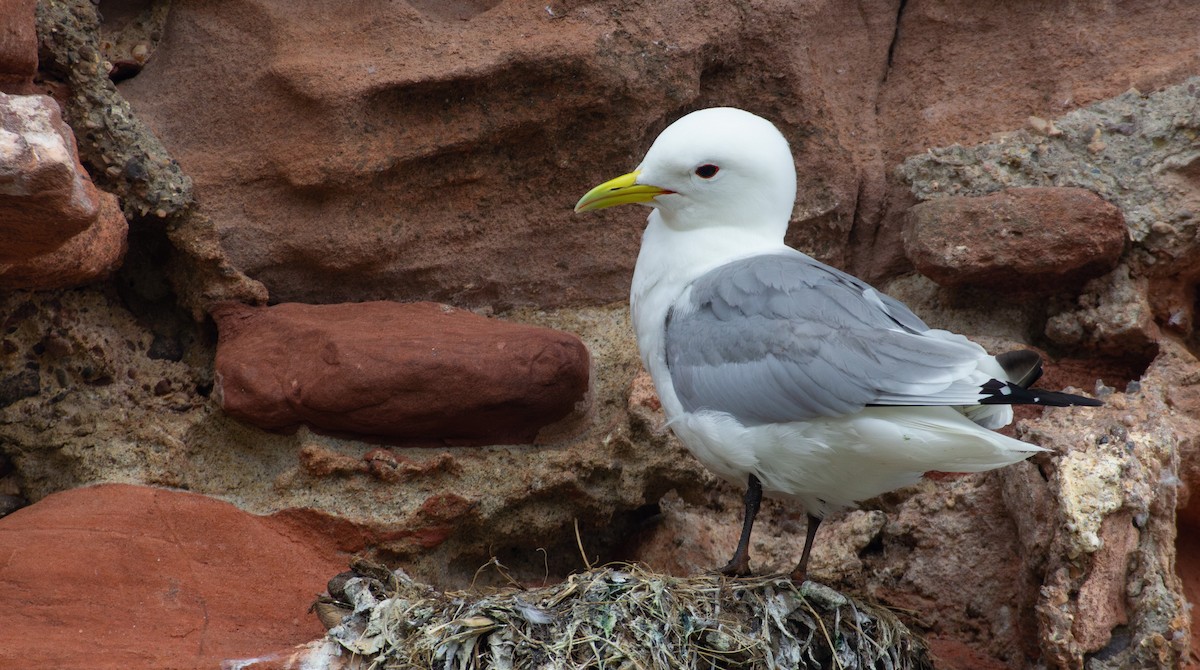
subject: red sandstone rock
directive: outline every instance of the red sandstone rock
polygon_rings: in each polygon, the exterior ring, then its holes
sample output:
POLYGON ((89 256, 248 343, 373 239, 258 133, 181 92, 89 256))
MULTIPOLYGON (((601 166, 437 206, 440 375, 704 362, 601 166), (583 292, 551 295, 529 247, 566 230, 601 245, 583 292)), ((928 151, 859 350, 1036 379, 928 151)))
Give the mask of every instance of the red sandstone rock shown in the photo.
POLYGON ((903 234, 904 250, 918 271, 944 286, 974 285, 1026 293, 1051 293, 1103 274, 1117 267, 1128 234, 1120 210, 1084 188, 1045 188, 1016 188, 981 197, 945 197, 921 203, 910 208, 903 234))
POLYGON ((579 218, 570 211, 576 199, 593 184, 634 168, 655 135, 673 119, 696 107, 733 103, 777 120, 801 158, 801 211, 821 224, 796 228, 795 238, 825 257, 841 255, 867 168, 873 180, 884 178, 874 145, 872 99, 897 13, 891 2, 769 1, 748 12, 729 2, 673 0, 638 9, 619 3, 365 3, 315 19, 284 4, 235 1, 217 6, 204 3, 173 4, 165 39, 143 72, 120 85, 140 116, 153 125, 195 182, 200 199, 221 230, 222 246, 236 265, 266 284, 275 300, 324 303, 366 299, 436 300, 461 305, 525 305, 602 304, 625 299, 646 213, 632 209, 579 218))
POLYGON ((234 417, 267 429, 284 429, 303 422, 325 430, 414 439, 449 439, 503 443, 532 442, 540 429, 567 418, 588 390, 589 361, 587 349, 576 336, 563 332, 484 318, 469 312, 431 303, 368 302, 331 305, 284 304, 265 308, 228 304, 213 311, 220 332, 216 363, 221 406, 234 417))
POLYGON ((38 47, 34 15, 36 0, 0 0, 0 92, 9 93, 27 93, 38 65, 38 47))
MULTIPOLYGON (((907 157, 935 147, 988 141, 994 133, 1024 128, 1030 115, 1052 120, 1072 110, 1122 93, 1134 87, 1145 92, 1180 82, 1200 70, 1200 52, 1181 46, 1195 35, 1194 27, 1200 19, 1200 4, 1158 0, 1136 3, 1115 22, 1108 13, 1053 3, 980 4, 966 0, 925 0, 902 4, 884 78, 876 97, 878 141, 882 148, 882 161, 888 170, 907 157), (1078 39, 1064 39, 1055 26, 1069 25, 1078 39)), ((915 201, 907 186, 893 176, 882 195, 857 214, 853 270, 872 280, 907 267, 900 238, 906 208, 915 201)))
POLYGON ((685 111, 721 103, 741 106, 775 120, 792 142, 802 188, 791 240, 820 258, 874 279, 908 268, 899 239, 902 217, 913 197, 891 170, 903 158, 933 146, 984 141, 994 132, 1023 127, 1031 113, 1051 119, 1079 106, 1140 87, 1180 81, 1200 66, 1192 41, 1200 4, 1153 0, 1130 6, 1116 22, 1109 11, 1051 3, 985 4, 954 0, 911 3, 764 0, 745 12, 737 3, 679 0, 656 2, 652 10, 607 0, 587 3, 414 3, 391 6, 375 0, 315 19, 285 2, 235 2, 174 4, 163 43, 141 74, 120 85, 140 116, 153 125, 190 175, 232 261, 283 301, 332 302, 359 299, 428 299, 459 304, 603 304, 625 298, 644 216, 631 209, 598 214, 584 221, 570 215, 571 204, 587 187, 634 167, 658 131, 685 111), (1061 39, 1049 27, 1063 24, 1082 39, 1061 39))
POLYGON ((124 256, 128 226, 114 195, 97 190, 79 162, 73 133, 63 120, 57 102, 46 96, 11 96, 0 93, 0 240, 0 289, 71 287, 102 278, 118 266, 124 256))
MULTIPOLYGON (((1176 570, 1180 577, 1183 587, 1183 593, 1189 602, 1194 603, 1200 601, 1200 527, 1181 524, 1177 537, 1176 548, 1176 570)), ((1200 658, 1200 617, 1193 616, 1190 621, 1191 645, 1191 654, 1193 658, 1200 658)))
POLYGON ((120 266, 128 246, 128 225, 115 196, 99 191, 100 204, 95 223, 83 232, 71 238, 56 250, 22 261, 0 265, 0 290, 68 288, 104 279, 120 266))
POLYGON ((98 193, 78 162, 73 133, 63 120, 57 103, 47 96, 0 95, 0 234, 7 243, 0 248, 0 263, 25 260, 33 256, 55 250, 70 238, 86 229, 96 219, 100 205, 98 193))
POLYGON ((333 548, 330 539, 296 525, 293 519, 254 516, 220 501, 195 494, 127 485, 102 485, 55 494, 0 520, 0 638, 0 666, 32 668, 87 668, 94 670, 141 668, 215 668, 228 658, 248 658, 310 640, 322 634, 321 625, 306 612, 315 594, 324 591, 326 579, 344 568, 346 557, 333 548))

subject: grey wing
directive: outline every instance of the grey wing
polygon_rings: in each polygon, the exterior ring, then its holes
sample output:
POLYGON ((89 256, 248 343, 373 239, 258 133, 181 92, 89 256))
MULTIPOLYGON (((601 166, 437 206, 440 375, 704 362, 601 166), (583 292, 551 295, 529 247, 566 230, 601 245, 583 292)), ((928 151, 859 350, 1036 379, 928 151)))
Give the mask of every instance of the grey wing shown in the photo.
POLYGON ((721 266, 698 278, 671 309, 666 326, 667 362, 678 397, 687 411, 706 409, 728 412, 747 424, 783 422, 849 414, 871 404, 972 404, 980 399, 977 383, 962 383, 976 371, 984 349, 964 338, 930 329, 904 305, 851 276, 797 252, 752 257, 721 266))

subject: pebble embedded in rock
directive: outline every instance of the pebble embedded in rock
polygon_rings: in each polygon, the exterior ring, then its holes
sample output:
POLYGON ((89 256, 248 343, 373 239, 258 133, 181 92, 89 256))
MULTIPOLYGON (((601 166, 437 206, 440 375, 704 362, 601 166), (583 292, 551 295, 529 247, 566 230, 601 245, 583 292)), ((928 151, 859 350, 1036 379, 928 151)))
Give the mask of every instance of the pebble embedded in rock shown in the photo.
POLYGON ((589 377, 589 357, 585 345, 573 334, 477 316, 470 312, 432 303, 377 302, 328 305, 285 304, 261 308, 229 303, 213 311, 219 332, 216 366, 222 408, 243 421, 269 430, 284 429, 303 423, 325 430, 400 438, 465 440, 477 443, 531 443, 541 429, 569 417, 586 395, 589 377))
POLYGON ((973 286, 1031 294, 1050 294, 1101 275, 1115 268, 1125 247, 1127 231, 1121 210, 1086 189, 1058 187, 1013 188, 980 197, 948 196, 913 205, 907 215, 903 233, 904 250, 918 271, 944 287, 973 286))

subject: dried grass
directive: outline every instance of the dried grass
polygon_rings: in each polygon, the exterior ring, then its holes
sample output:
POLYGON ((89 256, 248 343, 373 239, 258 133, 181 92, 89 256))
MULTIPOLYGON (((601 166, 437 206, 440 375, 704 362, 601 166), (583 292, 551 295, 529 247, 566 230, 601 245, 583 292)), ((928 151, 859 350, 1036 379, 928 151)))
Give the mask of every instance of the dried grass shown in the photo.
POLYGON ((443 593, 376 565, 358 561, 354 577, 337 586, 339 599, 324 598, 325 621, 335 624, 327 634, 354 657, 352 665, 369 670, 388 668, 436 668, 448 670, 560 668, 634 670, 694 668, 822 668, 903 670, 933 667, 923 643, 885 609, 853 600, 811 581, 798 588, 782 576, 732 580, 713 575, 680 578, 654 574, 634 565, 609 565, 569 576, 563 583, 539 589, 510 588, 490 593, 460 592, 443 593), (330 621, 330 608, 338 614, 330 621))

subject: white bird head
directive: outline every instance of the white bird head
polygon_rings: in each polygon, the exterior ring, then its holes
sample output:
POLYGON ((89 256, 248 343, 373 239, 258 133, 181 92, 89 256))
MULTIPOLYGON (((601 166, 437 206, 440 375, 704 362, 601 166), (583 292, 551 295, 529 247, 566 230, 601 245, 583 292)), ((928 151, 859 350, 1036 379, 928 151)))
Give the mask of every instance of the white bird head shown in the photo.
POLYGON ((796 178, 793 160, 786 139, 769 121, 745 111, 732 108, 711 108, 690 113, 667 127, 657 138, 636 170, 600 185, 585 194, 575 207, 577 213, 621 204, 642 203, 657 209, 665 224, 679 231, 708 227, 731 226, 783 238, 796 196, 796 178))

